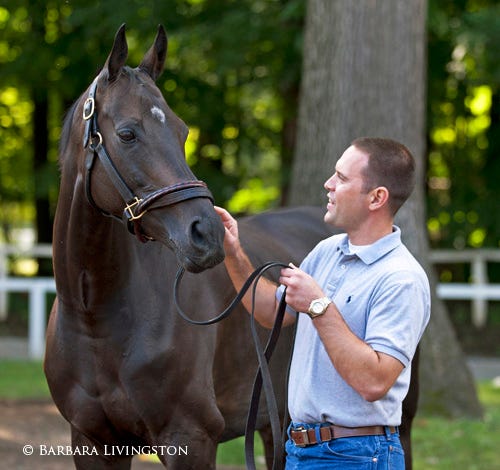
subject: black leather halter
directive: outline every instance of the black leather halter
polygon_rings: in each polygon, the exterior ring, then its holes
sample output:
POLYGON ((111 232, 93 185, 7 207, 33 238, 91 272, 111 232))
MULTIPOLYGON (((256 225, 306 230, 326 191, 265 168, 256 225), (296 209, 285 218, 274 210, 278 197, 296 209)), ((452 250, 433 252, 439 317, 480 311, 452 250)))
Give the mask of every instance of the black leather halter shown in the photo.
POLYGON ((158 189, 142 197, 137 196, 127 184, 119 172, 103 144, 103 139, 98 127, 95 95, 97 86, 98 77, 96 77, 90 87, 88 95, 83 107, 83 117, 85 124, 84 140, 83 144, 88 150, 85 162, 86 172, 86 195, 89 203, 103 214, 125 222, 131 234, 135 234, 140 241, 145 242, 151 239, 142 232, 139 221, 147 211, 176 204, 183 201, 195 198, 207 198, 214 202, 213 196, 203 181, 197 180, 192 180, 181 182, 158 189), (98 207, 91 195, 90 174, 97 155, 111 181, 125 202, 122 218, 116 216, 98 207))

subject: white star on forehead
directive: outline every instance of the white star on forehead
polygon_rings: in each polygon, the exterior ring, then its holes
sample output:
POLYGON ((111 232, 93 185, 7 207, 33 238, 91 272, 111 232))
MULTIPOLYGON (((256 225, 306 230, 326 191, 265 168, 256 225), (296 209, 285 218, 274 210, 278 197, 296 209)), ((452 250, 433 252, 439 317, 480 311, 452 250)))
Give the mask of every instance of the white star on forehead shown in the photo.
POLYGON ((159 108, 157 106, 153 106, 151 109, 151 112, 153 116, 163 123, 165 122, 165 115, 163 111, 159 108))

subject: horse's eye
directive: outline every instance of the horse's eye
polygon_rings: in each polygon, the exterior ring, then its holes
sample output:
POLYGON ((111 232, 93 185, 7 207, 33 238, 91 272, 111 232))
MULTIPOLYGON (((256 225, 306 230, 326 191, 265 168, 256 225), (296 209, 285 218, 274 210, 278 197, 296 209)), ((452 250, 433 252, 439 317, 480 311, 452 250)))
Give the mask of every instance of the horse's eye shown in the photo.
POLYGON ((136 137, 133 131, 129 129, 125 129, 118 132, 118 134, 119 138, 124 142, 129 143, 135 141, 136 137))

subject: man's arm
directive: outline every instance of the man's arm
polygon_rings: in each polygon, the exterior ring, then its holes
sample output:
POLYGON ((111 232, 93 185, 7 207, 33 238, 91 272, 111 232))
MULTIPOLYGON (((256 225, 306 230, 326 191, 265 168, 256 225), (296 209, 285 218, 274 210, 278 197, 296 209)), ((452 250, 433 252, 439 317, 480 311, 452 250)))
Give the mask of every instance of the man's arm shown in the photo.
MULTIPOLYGON (((241 289, 245 282, 255 269, 250 260, 244 251, 240 243, 237 222, 225 209, 215 206, 215 210, 221 218, 225 228, 224 246, 226 255, 225 260, 225 265, 234 286, 237 291, 241 289)), ((272 328, 275 320, 278 303, 276 296, 276 291, 277 285, 262 276, 258 284, 255 302, 255 318, 261 325, 267 328, 272 328)), ((243 298, 243 304, 248 311, 251 311, 252 297, 251 288, 243 298)), ((293 323, 294 319, 291 315, 285 315, 283 325, 293 323)))
MULTIPOLYGON (((331 303, 324 314, 312 320, 333 365, 346 382, 368 401, 375 401, 383 397, 392 386, 403 369, 403 364, 397 359, 387 354, 375 351, 371 346, 360 339, 351 331, 334 303, 331 303)), ((299 312, 307 311, 312 300, 325 296, 324 292, 312 277, 303 271, 295 267, 291 269, 286 268, 281 271, 280 282, 287 286, 286 302, 295 310, 299 312)))

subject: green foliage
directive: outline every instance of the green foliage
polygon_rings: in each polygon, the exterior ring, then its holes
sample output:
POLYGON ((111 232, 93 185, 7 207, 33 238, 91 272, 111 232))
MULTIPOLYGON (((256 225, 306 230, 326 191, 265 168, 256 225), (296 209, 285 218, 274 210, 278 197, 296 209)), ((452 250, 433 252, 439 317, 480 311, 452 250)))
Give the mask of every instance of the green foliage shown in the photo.
POLYGON ((497 181, 500 172, 500 162, 497 156, 500 143, 500 122, 498 112, 500 86, 500 60, 494 51, 500 39, 500 6, 497 1, 478 0, 444 1, 430 0, 429 5, 429 60, 428 77, 429 91, 428 114, 429 143, 428 178, 428 228, 434 246, 462 248, 467 247, 500 246, 500 223, 496 215, 500 193, 497 181))
MULTIPOLYGON (((58 138, 65 110, 83 91, 103 64, 111 47, 114 33, 122 22, 126 22, 130 65, 136 66, 149 46, 159 23, 165 24, 169 36, 169 53, 166 72, 158 82, 170 105, 191 127, 190 162, 198 176, 208 182, 219 204, 226 204, 237 191, 238 211, 257 211, 277 203, 282 176, 291 160, 291 148, 283 148, 282 129, 295 112, 301 61, 302 21, 305 3, 301 0, 210 0, 178 0, 142 2, 138 0, 97 2, 72 1, 6 0, 0 9, 0 62, 2 69, 0 96, 17 94, 18 98, 8 105, 0 99, 0 146, 8 148, 0 154, 0 194, 3 200, 25 201, 32 205, 35 199, 48 199, 54 211, 58 182, 56 158, 58 138), (35 112, 42 110, 46 101, 48 105, 49 146, 45 164, 33 160, 33 153, 46 152, 33 137, 32 124, 35 112), (23 108, 24 123, 18 123, 9 119, 15 108, 23 108)), ((12 204, 0 217, 0 223, 19 223, 27 212, 19 212, 19 204, 12 204)))
MULTIPOLYGON (((83 92, 104 62, 111 46, 114 34, 121 23, 126 22, 129 47, 129 64, 136 66, 151 43, 158 22, 165 25, 169 36, 169 52, 166 71, 158 83, 169 104, 191 129, 187 150, 188 161, 197 175, 208 182, 218 204, 227 206, 238 212, 255 212, 286 201, 286 183, 292 161, 301 67, 303 25, 306 0, 138 0, 95 2, 73 1, 5 0, 0 8, 0 195, 2 200, 1 227, 7 232, 11 225, 34 224, 34 199, 47 199, 53 214, 58 187, 57 144, 65 110, 83 92), (34 116, 44 112, 48 131, 48 149, 43 149, 34 130, 34 116), (40 152, 48 153, 44 161, 40 161, 40 152)), ((496 0, 429 0, 428 27, 428 196, 429 232, 434 247, 500 246, 500 218, 496 217, 500 188, 497 181, 500 170, 500 122, 499 107, 500 59, 496 51, 500 38, 500 6, 496 0)))
POLYGON ((283 167, 290 163, 280 157, 286 152, 282 144, 282 129, 295 110, 296 96, 291 104, 286 97, 296 89, 300 75, 303 2, 297 0, 279 1, 199 1, 183 7, 184 23, 175 33, 171 42, 168 75, 163 85, 167 99, 172 107, 188 124, 196 136, 191 141, 192 166, 197 175, 208 182, 219 204, 226 204, 237 191, 237 211, 256 211, 277 201, 279 192, 270 195, 269 187, 278 188, 282 183, 283 167), (254 184, 255 179, 261 180, 259 188, 254 184))
POLYGON ((18 88, 9 85, 0 91, 0 139, 2 150, 2 156, 0 160, 0 171, 2 176, 0 180, 0 193, 3 200, 14 201, 27 200, 33 188, 29 184, 29 179, 25 176, 30 174, 30 166, 31 148, 26 144, 31 138, 31 129, 29 125, 33 108, 31 100, 18 88))

